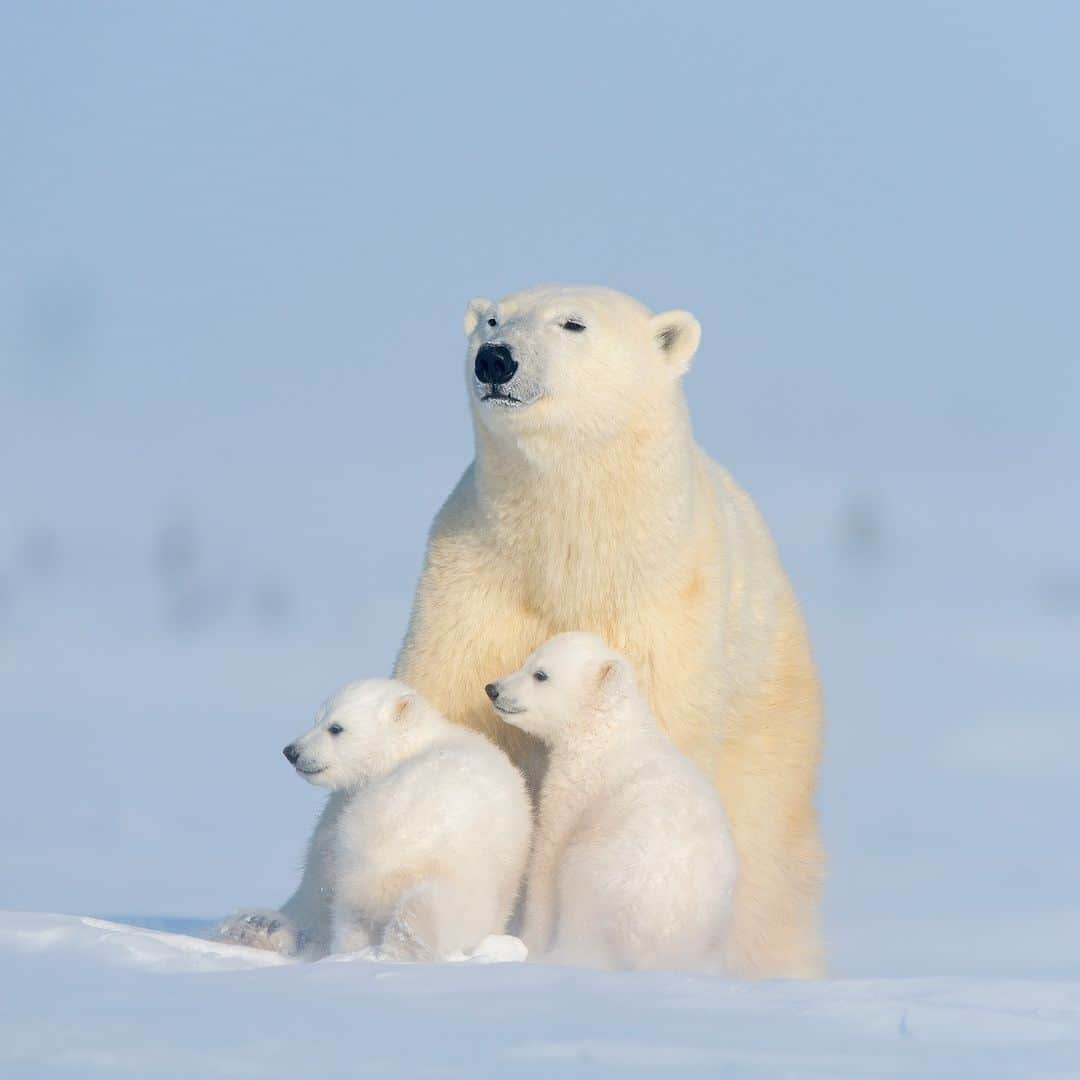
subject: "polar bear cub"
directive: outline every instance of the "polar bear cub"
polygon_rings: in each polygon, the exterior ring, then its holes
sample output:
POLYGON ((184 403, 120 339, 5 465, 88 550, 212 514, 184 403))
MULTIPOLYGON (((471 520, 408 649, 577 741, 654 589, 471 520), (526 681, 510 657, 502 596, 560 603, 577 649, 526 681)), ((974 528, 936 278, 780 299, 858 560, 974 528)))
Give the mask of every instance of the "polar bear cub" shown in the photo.
POLYGON ((550 640, 531 655, 517 672, 485 687, 493 707, 505 721, 542 740, 550 755, 541 790, 526 891, 523 936, 531 954, 548 954, 552 960, 618 969, 719 967, 736 878, 736 855, 726 813, 708 778, 661 731, 635 681, 630 663, 591 633, 564 633, 550 640))
MULTIPOLYGON (((472 950, 485 936, 502 933, 513 910, 530 849, 531 809, 523 777, 500 749, 480 734, 450 723, 420 695, 392 679, 369 679, 348 684, 321 707, 313 728, 283 749, 288 762, 310 783, 331 789, 340 804, 322 841, 329 898, 329 945, 332 952, 350 952, 373 946, 379 957, 392 960, 433 960, 472 950)), ((246 919, 266 922, 261 912, 238 918, 235 939, 242 939, 246 919)), ((300 943, 314 928, 295 926, 300 943)))

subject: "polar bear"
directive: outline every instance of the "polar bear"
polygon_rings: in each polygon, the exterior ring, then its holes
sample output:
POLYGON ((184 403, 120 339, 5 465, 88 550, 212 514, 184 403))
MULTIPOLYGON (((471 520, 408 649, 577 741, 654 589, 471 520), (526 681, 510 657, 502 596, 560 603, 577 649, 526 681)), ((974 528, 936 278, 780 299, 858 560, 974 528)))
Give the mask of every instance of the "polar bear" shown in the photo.
POLYGON ((502 751, 482 735, 448 721, 422 697, 395 679, 368 679, 348 684, 322 706, 311 730, 284 748, 284 755, 303 779, 334 792, 335 813, 324 817, 310 846, 308 865, 319 870, 310 889, 284 912, 248 911, 232 918, 219 929, 219 936, 245 944, 313 957, 374 947, 381 958, 391 960, 439 960, 474 949, 486 936, 502 933, 515 905, 530 846, 531 808, 523 777, 502 751))
POLYGON ((822 729, 820 694, 804 622, 767 530, 750 497, 695 444, 680 379, 697 351, 701 329, 692 314, 677 310, 654 314, 626 294, 595 287, 540 286, 493 301, 476 298, 467 305, 465 377, 475 437, 476 456, 434 521, 409 626, 394 674, 423 693, 448 719, 492 735, 538 783, 544 760, 535 741, 494 719, 479 687, 520 665, 536 647, 561 631, 592 630, 631 661, 656 719, 676 744, 714 780, 730 817, 740 861, 727 959, 730 971, 745 976, 814 976, 823 970, 816 908, 823 865, 813 800, 822 729))
POLYGON ((530 954, 549 954, 552 960, 611 968, 720 968, 736 873, 736 857, 727 817, 713 784, 659 729, 625 659, 591 633, 563 633, 535 651, 518 671, 485 687, 499 718, 539 739, 549 749, 527 877, 523 936, 530 954))

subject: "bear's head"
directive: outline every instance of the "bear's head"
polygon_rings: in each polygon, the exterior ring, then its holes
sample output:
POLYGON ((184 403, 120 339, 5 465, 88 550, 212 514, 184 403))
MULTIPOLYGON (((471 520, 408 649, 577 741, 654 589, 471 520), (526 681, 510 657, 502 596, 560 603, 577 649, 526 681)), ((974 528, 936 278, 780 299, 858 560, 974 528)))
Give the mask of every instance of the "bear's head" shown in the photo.
POLYGON ((347 789, 386 773, 411 752, 425 733, 441 718, 428 703, 408 687, 393 679, 374 678, 349 683, 322 705, 310 730, 286 746, 282 753, 299 774, 313 784, 332 789, 347 789))
POLYGON ((463 324, 467 338, 467 378, 474 414, 483 425, 498 432, 526 433, 532 430, 606 438, 620 431, 644 410, 668 402, 680 376, 687 370, 700 342, 701 331, 697 320, 688 312, 676 310, 653 314, 631 297, 607 288, 548 285, 520 291, 495 302, 479 297, 468 303, 463 324))
POLYGON ((608 712, 638 692, 630 663, 593 633, 571 632, 555 636, 530 655, 518 671, 484 687, 493 707, 503 720, 536 737, 549 746, 555 746, 584 732, 599 712, 608 712))

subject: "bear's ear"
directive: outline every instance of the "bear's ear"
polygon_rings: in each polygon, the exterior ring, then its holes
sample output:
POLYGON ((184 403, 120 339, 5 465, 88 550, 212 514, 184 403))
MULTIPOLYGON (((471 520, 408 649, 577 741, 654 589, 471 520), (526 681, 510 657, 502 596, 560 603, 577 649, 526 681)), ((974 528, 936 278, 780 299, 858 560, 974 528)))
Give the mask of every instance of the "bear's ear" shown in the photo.
POLYGON ((395 722, 404 722, 408 720, 416 705, 417 697, 415 693, 407 693, 400 698, 395 704, 392 711, 392 717, 395 722))
POLYGON ((601 699, 607 702, 612 702, 623 696, 629 677, 629 671, 626 660, 618 657, 610 657, 601 663, 597 672, 596 683, 601 699))
POLYGON ((653 315, 651 322, 651 330, 657 346, 669 370, 677 377, 687 371, 701 341, 701 327, 697 320, 691 313, 681 310, 672 310, 653 315))
POLYGON ((492 301, 482 297, 475 297, 468 302, 464 318, 464 330, 466 338, 471 335, 484 313, 493 306, 492 301))

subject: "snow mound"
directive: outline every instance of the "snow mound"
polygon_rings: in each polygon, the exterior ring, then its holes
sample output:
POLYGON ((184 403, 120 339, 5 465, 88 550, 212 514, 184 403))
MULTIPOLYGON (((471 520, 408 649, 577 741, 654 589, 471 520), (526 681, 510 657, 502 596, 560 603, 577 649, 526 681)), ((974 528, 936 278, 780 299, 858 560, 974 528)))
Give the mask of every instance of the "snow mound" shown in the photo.
MULTIPOLYGON (((469 953, 455 953, 446 957, 446 962, 489 963, 522 962, 527 959, 528 951, 524 943, 519 938, 508 935, 489 935, 480 942, 476 949, 469 953)), ((370 962, 379 963, 394 963, 386 959, 377 947, 369 947, 355 952, 332 955, 319 962, 328 963, 370 962)))
POLYGON ((0 1074, 29 1078, 65 1072, 81 1075, 194 1076, 409 1076, 512 1077, 648 1075, 713 1076, 971 1075, 976 1077, 1080 1074, 1080 980, 935 978, 752 983, 676 973, 616 974, 515 963, 480 966, 484 959, 519 959, 524 947, 513 938, 489 938, 468 963, 397 965, 332 961, 304 964, 247 948, 76 916, 0 912, 0 1074))
POLYGON ((69 955, 85 954, 108 965, 169 972, 223 971, 290 964, 289 959, 273 953, 191 936, 116 923, 96 918, 50 914, 0 912, 0 950, 27 953, 59 951, 69 955))

